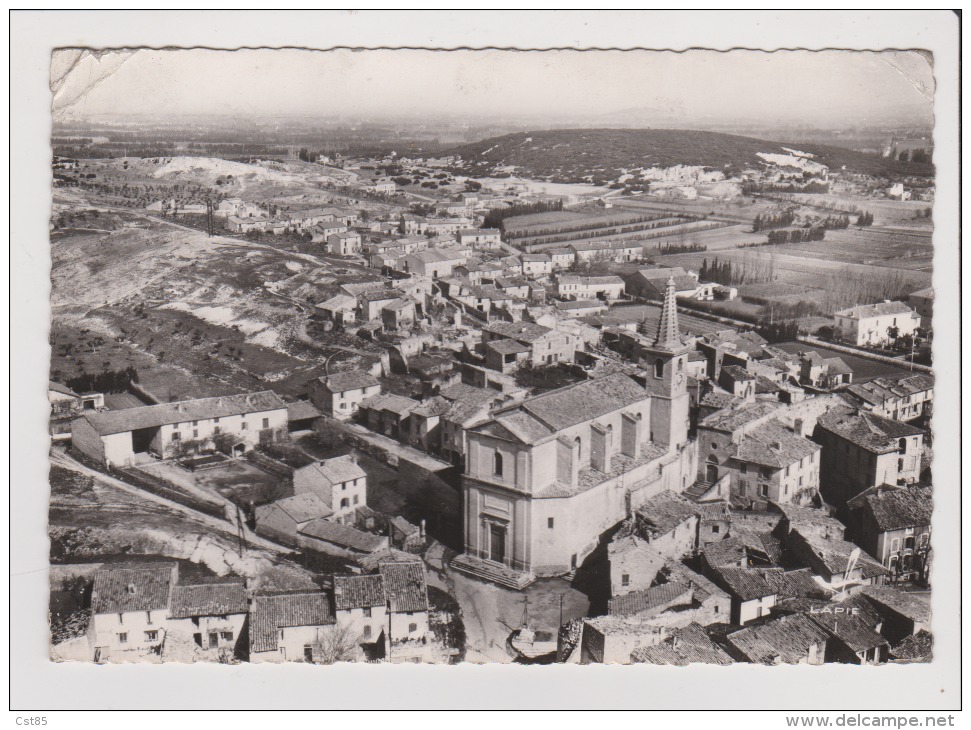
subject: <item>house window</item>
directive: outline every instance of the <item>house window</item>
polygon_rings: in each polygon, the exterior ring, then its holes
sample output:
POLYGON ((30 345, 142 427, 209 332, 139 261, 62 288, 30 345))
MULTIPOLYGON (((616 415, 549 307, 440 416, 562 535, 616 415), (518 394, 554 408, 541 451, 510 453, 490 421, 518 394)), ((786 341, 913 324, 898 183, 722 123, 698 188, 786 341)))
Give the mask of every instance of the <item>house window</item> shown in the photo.
POLYGON ((269 423, 269 418, 263 418, 262 421, 262 428, 264 429, 269 428, 270 424, 269 423))
POLYGON ((712 534, 719 534, 720 532, 720 525, 715 524, 711 526, 711 530, 712 534))
POLYGON ((340 505, 342 509, 350 507, 349 506, 349 500, 346 498, 342 498, 344 499, 341 499, 340 505))
POLYGON ((193 439, 198 438, 199 434, 199 433, 198 429, 194 429, 193 432, 193 439))
POLYGON ((899 449, 904 452, 906 452, 907 446, 907 439, 902 437, 899 441, 899 449))
POLYGON ((117 634, 118 642, 120 644, 127 644, 128 639, 128 635, 125 631, 117 634))
POLYGON ((629 586, 630 582, 630 577, 628 573, 623 573, 621 577, 621 582, 622 586, 626 587, 629 586))
POLYGON ((898 537, 891 540, 891 545, 890 550, 894 553, 899 551, 900 542, 898 537))
POLYGON ((414 633, 416 632, 418 627, 416 623, 409 623, 409 627, 408 629, 409 633, 414 633))
POLYGON ((353 504, 357 505, 358 503, 359 505, 359 495, 354 495, 353 498, 353 504))
POLYGON ((664 361, 661 359, 656 359, 654 363, 654 378, 663 378, 664 361))
POLYGON ((766 467, 761 467, 760 473, 762 478, 767 479, 771 477, 772 473, 770 468, 766 467))
POLYGON ((785 475, 786 477, 790 476, 790 466, 786 466, 785 471, 785 475))
POLYGON ((768 493, 769 489, 767 484, 761 484, 759 488, 760 495, 763 497, 768 497, 768 493))
POLYGON ((801 487, 803 486, 804 481, 804 477, 802 476, 801 475, 798 479, 798 486, 801 487))
POLYGON ((181 439, 181 433, 179 432, 174 432, 172 435, 171 439, 173 442, 182 440, 181 439))
POLYGON ((554 527, 554 518, 549 516, 548 521, 548 529, 553 529, 554 527))
POLYGON ((214 424, 215 422, 217 425, 220 421, 220 417, 216 417, 212 419, 214 424))
POLYGON ((745 474, 747 474, 748 469, 747 467, 747 463, 741 463, 740 466, 740 473, 745 474))
POLYGON ((371 639, 371 626, 365 625, 362 632, 362 638, 366 640, 371 639))
POLYGON ((224 642, 229 642, 233 641, 234 636, 233 632, 229 631, 220 631, 220 640, 224 642))
POLYGON ((221 432, 221 427, 219 426, 214 426, 213 430, 213 434, 218 436, 221 432))
POLYGON ((158 641, 158 630, 151 630, 149 631, 145 631, 145 641, 158 641))
POLYGON ((496 451, 494 455, 494 475, 502 477, 503 473, 503 458, 500 452, 496 451))
POLYGON ((192 421, 192 425, 193 427, 198 426, 198 421, 192 421))
POLYGON ((745 496, 747 492, 747 480, 739 480, 739 492, 740 496, 745 496))
POLYGON ((920 546, 925 549, 929 543, 929 533, 923 533, 920 537, 920 546))
POLYGON ((365 607, 362 609, 363 615, 366 618, 370 618, 372 615, 372 608, 370 607, 365 607))
POLYGON ((248 430, 248 423, 244 421, 242 422, 241 423, 241 430, 248 430))

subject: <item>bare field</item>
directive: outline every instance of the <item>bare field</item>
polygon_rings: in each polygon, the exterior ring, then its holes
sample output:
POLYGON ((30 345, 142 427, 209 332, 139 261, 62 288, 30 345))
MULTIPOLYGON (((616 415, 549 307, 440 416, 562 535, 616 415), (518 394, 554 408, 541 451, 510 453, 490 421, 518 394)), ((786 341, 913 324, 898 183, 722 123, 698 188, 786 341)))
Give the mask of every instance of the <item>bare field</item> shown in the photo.
POLYGON ((708 251, 718 251, 726 249, 735 249, 738 245, 759 242, 765 240, 765 234, 752 232, 750 224, 735 225, 704 231, 675 232, 670 235, 662 236, 652 239, 650 245, 645 245, 645 255, 652 255, 658 247, 662 245, 676 243, 705 245, 708 251))

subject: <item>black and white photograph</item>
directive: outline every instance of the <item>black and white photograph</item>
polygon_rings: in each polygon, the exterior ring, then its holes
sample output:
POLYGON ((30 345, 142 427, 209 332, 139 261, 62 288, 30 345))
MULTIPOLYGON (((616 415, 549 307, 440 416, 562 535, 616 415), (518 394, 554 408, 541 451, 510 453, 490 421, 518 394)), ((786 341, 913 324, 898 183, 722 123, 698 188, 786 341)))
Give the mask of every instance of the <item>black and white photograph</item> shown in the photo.
POLYGON ((564 664, 578 683, 592 664, 680 672, 710 664, 727 677, 737 665, 758 666, 768 678, 803 664, 818 676, 866 667, 868 681, 933 662, 940 646, 958 637, 937 632, 937 590, 958 591, 959 575, 937 570, 938 558, 956 560, 956 521, 944 541, 936 533, 943 489, 953 506, 960 484, 955 459, 938 461, 939 411, 960 397, 939 380, 941 365, 956 363, 957 271, 938 271, 942 248, 957 260, 957 216, 939 211, 939 59, 924 47, 781 48, 582 49, 323 47, 59 46, 49 52, 49 105, 49 225, 34 249, 49 251, 49 307, 47 345, 48 393, 47 653, 52 669, 101 665, 139 673, 147 665, 223 665, 267 672, 261 665, 315 665, 323 678, 349 664, 517 665, 522 678, 564 664))

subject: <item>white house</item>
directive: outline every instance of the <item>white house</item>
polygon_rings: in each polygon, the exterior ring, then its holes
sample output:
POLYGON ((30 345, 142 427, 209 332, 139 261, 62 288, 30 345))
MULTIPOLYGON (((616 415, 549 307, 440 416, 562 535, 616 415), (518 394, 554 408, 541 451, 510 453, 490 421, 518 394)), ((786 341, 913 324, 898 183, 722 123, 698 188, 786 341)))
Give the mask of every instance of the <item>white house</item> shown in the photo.
POLYGON ((271 390, 256 393, 214 397, 86 414, 71 424, 72 444, 80 452, 106 466, 130 466, 150 458, 169 458, 191 452, 207 450, 219 446, 234 455, 240 455, 258 445, 287 438, 287 408, 285 402, 271 390))
POLYGON ((895 337, 912 336, 921 323, 921 317, 905 303, 897 301, 885 301, 880 303, 859 306, 839 311, 834 314, 836 335, 841 341, 858 346, 884 346, 890 344, 895 337))
POLYGON ((322 498, 330 507, 333 512, 331 519, 343 523, 352 522, 356 509, 367 505, 367 475, 350 454, 320 461, 295 470, 293 474, 294 494, 313 492, 322 498))
POLYGON ((318 378, 310 383, 309 394, 311 402, 326 415, 342 420, 350 419, 356 414, 361 402, 365 399, 381 393, 381 383, 370 373, 359 371, 348 371, 318 378))
POLYGON ((332 234, 327 237, 327 248, 330 253, 341 255, 352 255, 360 252, 362 247, 362 240, 360 234, 353 232, 346 232, 332 234))
POLYGON ((336 623, 328 595, 320 591, 294 594, 262 596, 254 596, 250 610, 249 641, 249 659, 251 663, 274 662, 313 662, 319 659, 323 651, 324 643, 334 630, 336 623))
POLYGON ((168 627, 172 635, 178 634, 191 641, 211 656, 221 650, 238 651, 248 611, 248 603, 244 584, 240 579, 224 582, 174 586, 171 593, 168 627))

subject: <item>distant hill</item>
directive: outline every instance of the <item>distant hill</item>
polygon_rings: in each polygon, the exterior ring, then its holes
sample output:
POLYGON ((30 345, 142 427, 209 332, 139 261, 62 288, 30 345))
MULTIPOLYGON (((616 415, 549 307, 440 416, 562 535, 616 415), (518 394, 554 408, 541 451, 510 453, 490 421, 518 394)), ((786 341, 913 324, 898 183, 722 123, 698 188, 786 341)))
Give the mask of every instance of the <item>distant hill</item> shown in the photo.
POLYGON ((617 180, 623 169, 659 167, 665 168, 678 165, 701 166, 733 173, 766 165, 757 153, 788 155, 787 148, 814 155, 812 159, 835 171, 845 167, 848 171, 888 178, 933 175, 933 166, 925 163, 908 163, 827 145, 794 143, 786 144, 733 135, 702 131, 663 129, 570 129, 510 134, 456 147, 446 154, 462 157, 464 173, 484 176, 500 171, 503 166, 515 166, 517 174, 560 182, 577 182, 588 176, 605 181, 617 180))

